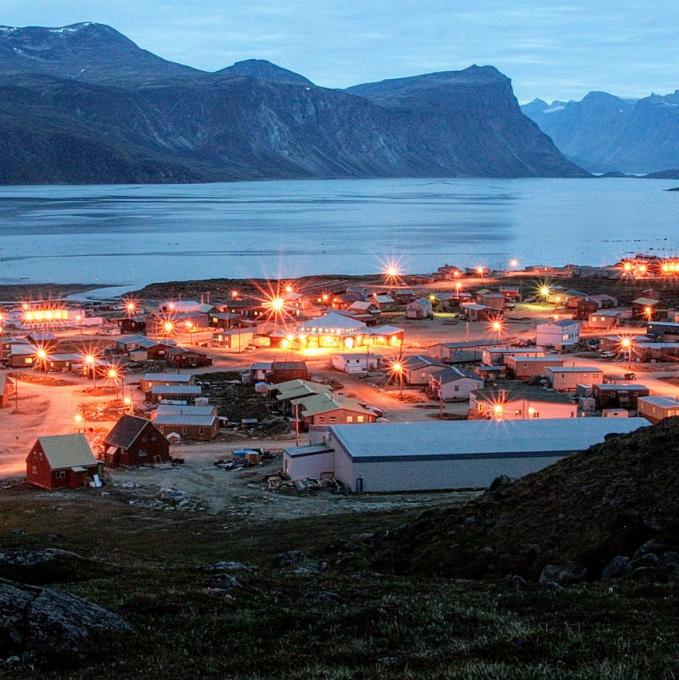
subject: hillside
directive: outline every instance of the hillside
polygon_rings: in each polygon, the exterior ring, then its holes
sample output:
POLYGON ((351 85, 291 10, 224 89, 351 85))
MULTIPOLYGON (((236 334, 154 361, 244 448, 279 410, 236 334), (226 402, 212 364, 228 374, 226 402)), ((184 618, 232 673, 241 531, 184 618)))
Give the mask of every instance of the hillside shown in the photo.
POLYGON ((463 71, 412 77, 394 97, 378 96, 376 84, 342 91, 316 87, 304 77, 263 60, 249 60, 210 74, 164 60, 142 49, 110 27, 88 23, 52 29, 0 27, 0 183, 194 182, 245 179, 330 177, 465 176, 516 177, 587 175, 579 168, 562 157, 549 139, 521 113, 508 79, 491 67, 472 67, 463 71))
POLYGON ((573 581, 598 579, 616 557, 614 571, 630 572, 636 578, 654 580, 679 579, 679 481, 673 472, 679 453, 679 417, 628 435, 614 436, 587 451, 564 459, 540 472, 513 482, 500 480, 482 496, 461 507, 425 513, 419 520, 406 525, 375 545, 374 567, 402 573, 413 573, 465 578, 493 578, 517 575, 530 579, 573 581))
POLYGON ((618 171, 635 174, 648 174, 675 168, 679 165, 679 91, 664 96, 654 95, 637 100, 618 97, 604 92, 591 92, 580 101, 554 102, 550 104, 538 99, 523 106, 522 111, 538 125, 542 131, 549 135, 563 154, 593 172, 618 171))

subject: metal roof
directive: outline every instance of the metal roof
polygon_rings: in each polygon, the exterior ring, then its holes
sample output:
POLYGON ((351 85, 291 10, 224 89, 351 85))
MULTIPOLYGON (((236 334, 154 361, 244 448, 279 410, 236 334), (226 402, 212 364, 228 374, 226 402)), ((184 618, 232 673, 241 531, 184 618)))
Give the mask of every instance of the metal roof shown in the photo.
POLYGON ((173 395, 177 394, 188 395, 200 395, 202 392, 202 387, 198 385, 152 385, 151 390, 151 394, 158 395, 173 395))
POLYGON ((595 366, 573 366, 569 367, 563 366, 547 366, 546 369, 548 372, 555 373, 603 373, 602 370, 595 366))
POLYGON ((352 459, 359 459, 406 458, 474 456, 511 454, 552 453, 556 455, 584 450, 595 444, 603 442, 607 434, 628 433, 650 423, 644 418, 592 418, 496 421, 480 420, 445 422, 432 422, 392 423, 333 426, 329 429, 352 459))
POLYGON ((666 408, 679 408, 679 400, 671 397, 656 395, 654 396, 649 396, 639 397, 638 402, 642 402, 661 407, 666 408))
POLYGON ((92 453, 89 443, 83 434, 60 435, 39 437, 38 441, 52 470, 69 468, 82 466, 87 467, 97 465, 97 462, 92 453))
POLYGON ((300 327, 300 332, 312 331, 321 332, 325 329, 336 329, 342 332, 358 331, 366 328, 366 324, 361 321, 333 312, 304 323, 300 327))
POLYGON ((158 415, 154 421, 157 425, 170 426, 189 426, 212 427, 217 417, 213 415, 194 415, 174 414, 172 415, 158 415))
POLYGON ((171 373, 149 373, 143 375, 143 381, 158 382, 190 383, 193 377, 193 374, 171 373))
POLYGON ((156 410, 156 417, 163 415, 178 415, 201 416, 215 415, 216 407, 212 405, 188 405, 160 404, 156 410))
POLYGON ((104 440, 105 445, 112 446, 123 449, 128 449, 147 426, 152 423, 148 419, 130 415, 124 415, 118 421, 107 435, 104 440))

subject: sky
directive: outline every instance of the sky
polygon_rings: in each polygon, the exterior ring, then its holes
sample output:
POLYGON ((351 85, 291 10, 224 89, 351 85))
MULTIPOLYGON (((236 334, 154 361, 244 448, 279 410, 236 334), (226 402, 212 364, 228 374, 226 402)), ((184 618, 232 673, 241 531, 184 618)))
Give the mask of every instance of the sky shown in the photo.
POLYGON ((593 89, 630 97, 672 92, 679 87, 679 2, 675 0, 217 0, 0 0, 0 24, 58 26, 85 21, 109 24, 140 45, 161 57, 206 70, 217 70, 242 59, 263 58, 300 73, 322 86, 343 87, 364 82, 444 70, 456 70, 473 64, 494 65, 512 79, 516 95, 522 103, 537 97, 545 99, 579 99, 593 89))

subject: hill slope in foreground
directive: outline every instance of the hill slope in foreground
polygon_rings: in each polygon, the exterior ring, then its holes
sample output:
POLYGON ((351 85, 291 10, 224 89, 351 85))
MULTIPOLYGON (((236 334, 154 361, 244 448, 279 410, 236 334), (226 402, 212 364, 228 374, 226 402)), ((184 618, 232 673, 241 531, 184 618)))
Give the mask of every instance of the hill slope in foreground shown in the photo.
POLYGON ((463 506, 431 511, 389 535, 379 546, 374 562, 380 568, 405 573, 417 572, 450 577, 476 578, 515 575, 543 581, 571 582, 629 573, 643 580, 679 580, 679 478, 676 473, 679 450, 679 417, 628 435, 609 436, 606 442, 587 451, 564 459, 540 472, 515 481, 498 479, 485 494, 463 506))

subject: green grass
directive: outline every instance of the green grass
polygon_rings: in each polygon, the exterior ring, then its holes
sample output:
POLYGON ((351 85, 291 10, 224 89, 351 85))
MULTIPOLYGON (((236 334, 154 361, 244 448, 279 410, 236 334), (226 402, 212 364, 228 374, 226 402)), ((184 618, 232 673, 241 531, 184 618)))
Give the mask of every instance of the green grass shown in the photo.
POLYGON ((120 612, 136 629, 135 635, 123 640, 105 642, 99 656, 71 669, 12 669, 0 674, 4 678, 303 678, 488 678, 669 678, 678 673, 679 634, 676 627, 677 593, 670 588, 595 584, 555 591, 535 586, 516 593, 504 583, 388 576, 333 570, 308 576, 269 568, 271 556, 288 549, 316 550, 334 541, 346 541, 353 533, 393 526, 413 517, 403 513, 357 514, 265 523, 247 523, 232 517, 181 516, 137 510, 114 501, 78 494, 74 503, 59 499, 37 502, 33 493, 0 494, 0 544, 4 547, 52 546, 68 549, 104 561, 107 569, 93 569, 86 579, 55 585, 120 612), (234 558, 256 567, 240 579, 242 587, 222 592, 210 590, 218 583, 199 567, 206 562, 234 558))

